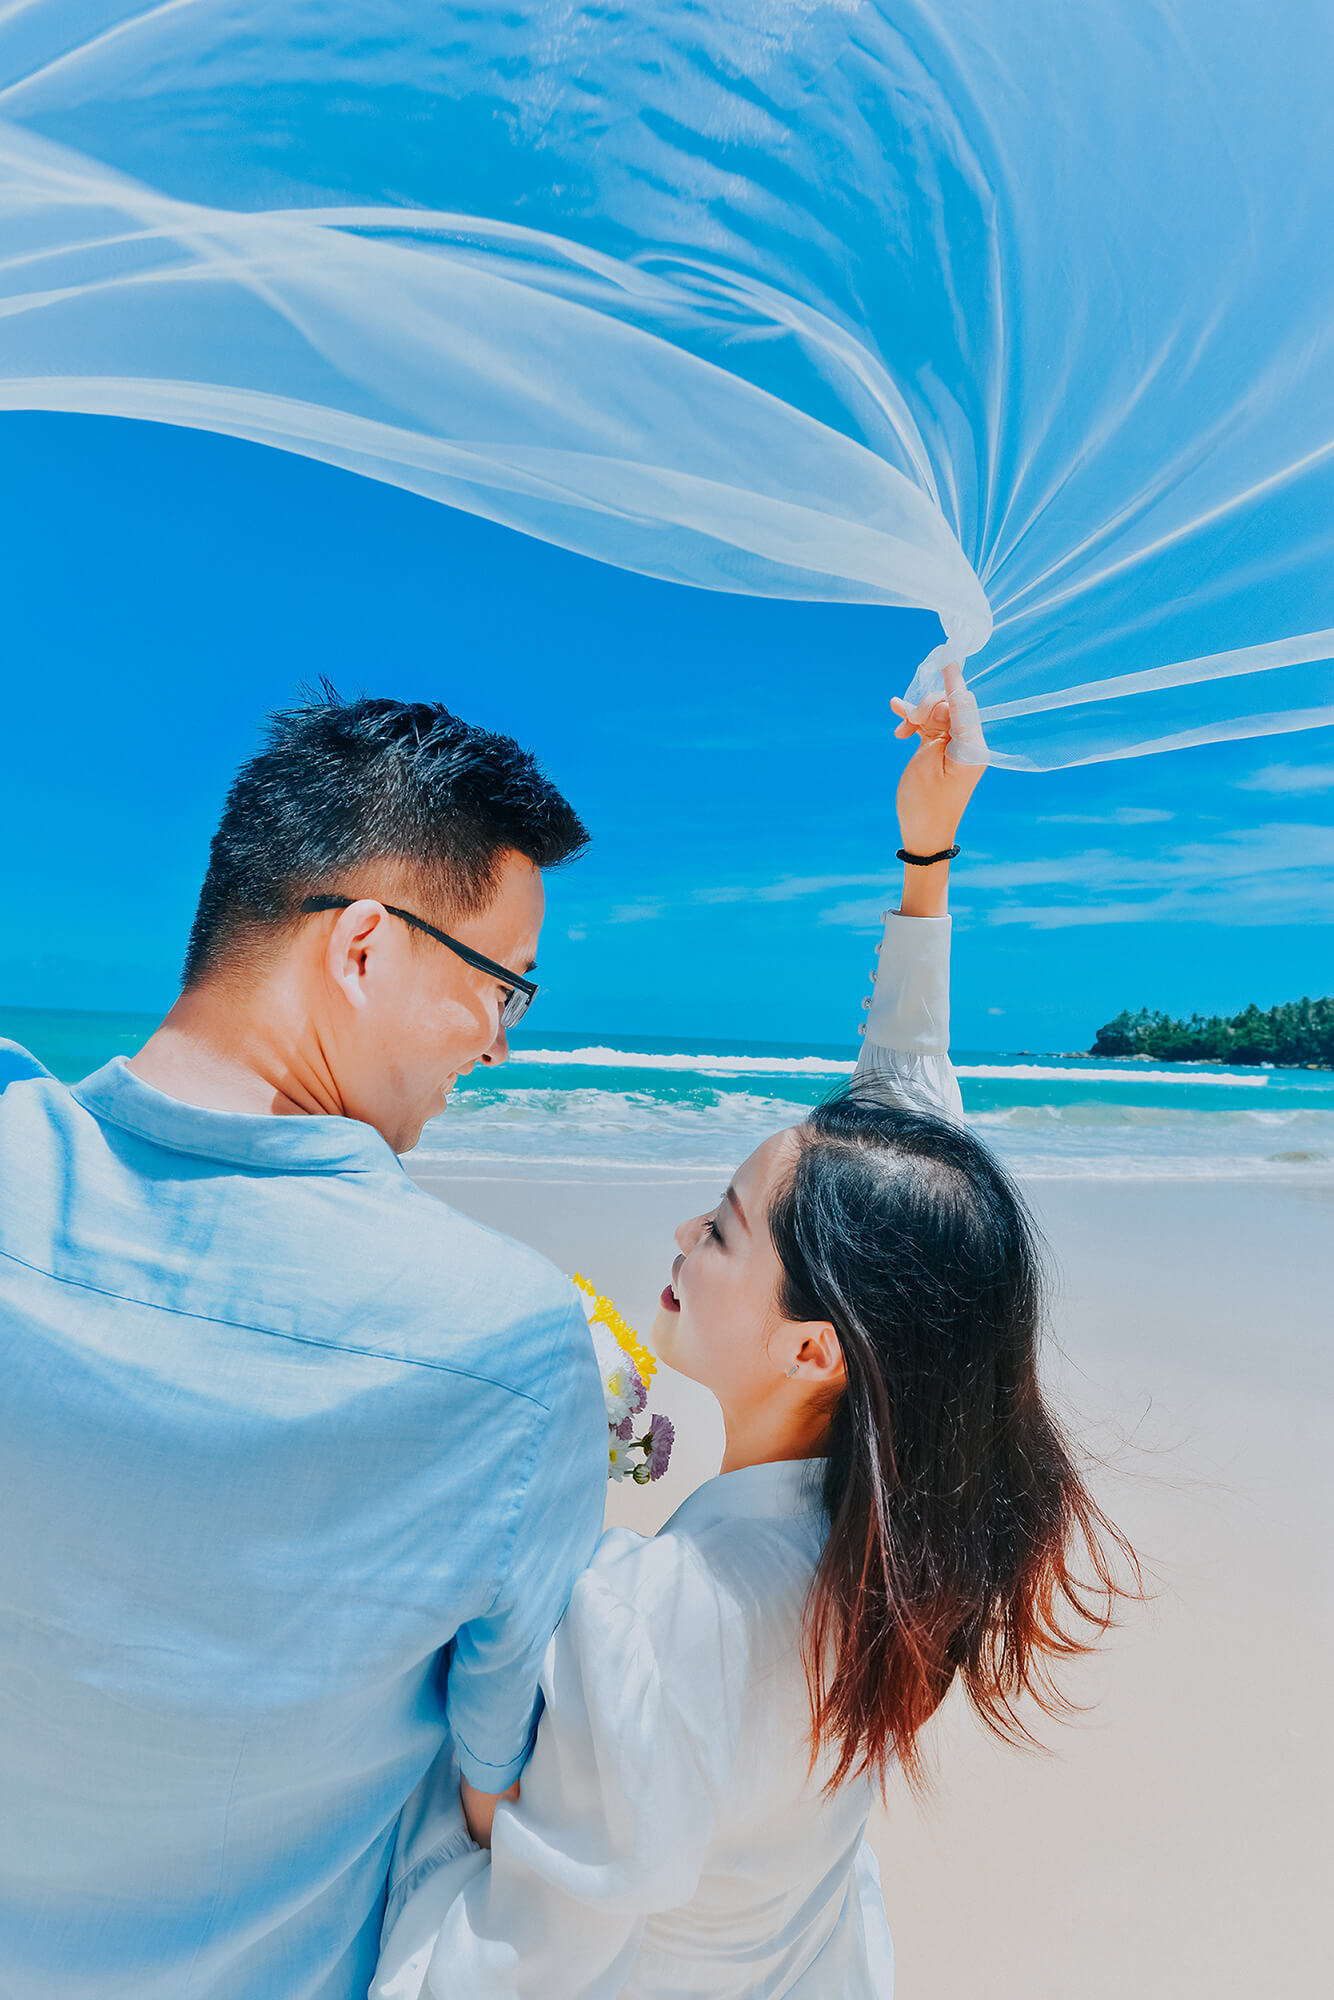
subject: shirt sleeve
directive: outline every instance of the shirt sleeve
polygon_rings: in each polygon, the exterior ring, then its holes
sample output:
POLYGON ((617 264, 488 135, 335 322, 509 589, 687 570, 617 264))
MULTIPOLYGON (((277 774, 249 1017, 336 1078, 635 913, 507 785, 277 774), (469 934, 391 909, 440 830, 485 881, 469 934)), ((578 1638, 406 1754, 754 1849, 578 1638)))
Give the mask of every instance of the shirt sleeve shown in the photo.
POLYGON ((487 1612, 460 1627, 449 1655, 446 1714, 460 1769, 473 1786, 486 1793, 504 1792, 521 1773, 529 1753, 540 1709, 539 1677, 546 1647, 566 1607, 574 1581, 592 1556, 601 1528, 606 1496, 607 1440, 605 1408, 583 1310, 571 1296, 568 1321, 553 1360, 554 1390, 545 1412, 529 1404, 517 1410, 509 1458, 497 1465, 496 1478, 514 1480, 518 1488, 501 1586, 487 1612))
POLYGON ((4 1090, 9 1083, 22 1080, 49 1079, 52 1073, 18 1043, 0 1037, 0 1091, 4 1090))
POLYGON ((622 1993, 649 1916, 682 1906, 694 1893, 736 1755, 748 1653, 743 1620, 691 1546, 674 1538, 648 1544, 621 1531, 606 1538, 596 1566, 581 1577, 547 1658, 545 1712, 517 1804, 497 1811, 489 1868, 470 1880, 448 1912, 432 1957, 426 1992, 439 2000, 613 2000, 622 1993))
POLYGON ((862 1048, 855 1071, 855 1083, 896 1107, 927 1112, 955 1123, 963 1123, 963 1106, 957 1078, 949 1057, 949 987, 951 918, 907 917, 891 910, 886 916, 862 1048))

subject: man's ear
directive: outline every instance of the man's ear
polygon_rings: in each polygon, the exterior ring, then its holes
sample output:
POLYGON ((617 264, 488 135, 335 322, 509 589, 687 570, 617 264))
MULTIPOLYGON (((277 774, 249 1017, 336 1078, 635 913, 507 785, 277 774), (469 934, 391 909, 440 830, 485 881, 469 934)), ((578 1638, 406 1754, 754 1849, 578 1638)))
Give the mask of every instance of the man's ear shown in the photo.
POLYGON ((353 1008, 364 1008, 369 998, 366 982, 371 948, 380 928, 388 919, 383 905, 371 899, 360 899, 339 912, 325 943, 324 970, 335 988, 353 1008))

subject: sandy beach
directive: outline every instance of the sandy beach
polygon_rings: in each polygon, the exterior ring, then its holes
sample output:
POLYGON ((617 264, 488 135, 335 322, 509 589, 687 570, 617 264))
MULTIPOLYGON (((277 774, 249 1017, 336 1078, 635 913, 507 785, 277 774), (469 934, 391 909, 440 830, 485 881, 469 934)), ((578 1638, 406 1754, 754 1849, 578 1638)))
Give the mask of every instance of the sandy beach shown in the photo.
MULTIPOLYGON (((1285 2000, 1314 2000, 1334 1989, 1334 1956, 1323 1911, 1330 1865, 1331 1732, 1327 1688, 1331 1641, 1328 1473, 1334 1439, 1334 1187, 1044 1181, 1029 1189, 1059 1271, 1049 1369, 1071 1423, 1107 1462, 1099 1486, 1112 1513, 1137 1542, 1154 1580, 1154 1602, 1131 1612, 1103 1654, 1066 1683, 1090 1711, 1069 1729, 1043 1728, 1053 1755, 1024 1754, 994 1744, 964 1710, 948 1703, 935 1734, 936 1785, 923 1803, 895 1788, 874 1829, 899 1959, 899 2000, 1285 2000)), ((449 1179, 418 1174, 432 1193, 586 1274, 645 1330, 669 1265, 672 1223, 717 1199, 715 1183, 449 1179)), ((722 1429, 710 1397, 665 1370, 653 1401, 678 1423, 674 1468, 656 1488, 614 1490, 611 1517, 650 1532, 717 1463, 722 1429)))

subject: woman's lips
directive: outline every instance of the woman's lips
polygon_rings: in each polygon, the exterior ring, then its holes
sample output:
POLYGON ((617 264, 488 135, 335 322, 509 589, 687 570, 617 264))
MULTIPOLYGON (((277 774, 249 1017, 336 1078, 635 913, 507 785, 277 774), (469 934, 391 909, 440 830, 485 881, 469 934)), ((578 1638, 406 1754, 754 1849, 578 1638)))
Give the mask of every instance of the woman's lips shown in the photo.
POLYGON ((670 1283, 661 1291, 660 1304, 663 1310, 670 1312, 679 1312, 680 1305, 670 1283))

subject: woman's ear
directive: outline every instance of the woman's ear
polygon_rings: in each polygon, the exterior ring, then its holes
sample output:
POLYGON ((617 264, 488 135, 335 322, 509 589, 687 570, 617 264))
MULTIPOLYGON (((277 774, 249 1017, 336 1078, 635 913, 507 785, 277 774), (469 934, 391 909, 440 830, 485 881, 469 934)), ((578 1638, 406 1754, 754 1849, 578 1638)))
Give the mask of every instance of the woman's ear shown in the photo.
POLYGON ((846 1369, 842 1348, 832 1324, 825 1322, 805 1322, 796 1329, 803 1336, 794 1358, 796 1371, 801 1380, 812 1390, 840 1391, 846 1384, 846 1369))

